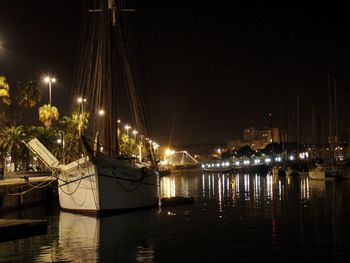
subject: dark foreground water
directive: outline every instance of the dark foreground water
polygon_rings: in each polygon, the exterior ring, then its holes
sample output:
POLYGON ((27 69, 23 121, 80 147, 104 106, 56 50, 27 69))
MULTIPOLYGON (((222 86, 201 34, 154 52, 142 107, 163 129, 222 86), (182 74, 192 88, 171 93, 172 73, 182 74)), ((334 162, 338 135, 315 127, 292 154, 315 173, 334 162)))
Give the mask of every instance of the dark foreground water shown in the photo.
POLYGON ((212 173, 213 174, 196 174, 172 175, 162 178, 161 189, 162 196, 183 196, 194 197, 195 201, 194 205, 180 205, 173 207, 164 207, 112 216, 99 219, 63 212, 58 208, 38 207, 1 215, 5 218, 45 218, 49 220, 48 234, 0 244, 0 262, 263 262, 350 262, 350 181, 317 181, 302 177, 291 178, 287 177, 273 178, 269 175, 212 173))

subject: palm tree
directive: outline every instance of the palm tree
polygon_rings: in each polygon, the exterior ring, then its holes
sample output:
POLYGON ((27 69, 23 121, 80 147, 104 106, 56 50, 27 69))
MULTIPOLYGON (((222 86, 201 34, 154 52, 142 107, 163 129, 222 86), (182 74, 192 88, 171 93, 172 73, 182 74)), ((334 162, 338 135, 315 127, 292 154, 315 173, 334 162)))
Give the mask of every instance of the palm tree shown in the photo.
POLYGON ((76 152, 81 153, 79 146, 80 145, 80 141, 77 135, 76 131, 76 127, 73 121, 72 117, 64 116, 59 120, 58 125, 58 132, 59 136, 62 141, 61 143, 62 143, 58 149, 57 154, 58 158, 65 159, 65 161, 70 161, 70 159, 66 159, 69 157, 64 153, 68 152, 70 153, 70 157, 75 158, 75 157, 79 158, 79 154, 73 154, 76 152))
POLYGON ((120 139, 120 150, 121 154, 128 156, 131 156, 133 152, 132 141, 133 139, 128 136, 127 134, 123 133, 120 139))
POLYGON ((15 164, 15 168, 17 165, 17 161, 20 159, 24 159, 28 151, 27 150, 25 146, 22 142, 26 137, 23 126, 19 125, 21 126, 3 126, 0 132, 0 149, 1 147, 5 153, 5 151, 9 154, 10 154, 15 164))
POLYGON ((43 123, 46 128, 48 128, 52 125, 52 121, 56 120, 57 121, 59 117, 59 113, 57 108, 56 107, 49 104, 45 104, 39 108, 39 120, 43 123))
POLYGON ((18 81, 15 87, 16 99, 17 104, 12 107, 11 112, 13 122, 19 121, 22 124, 29 124, 29 121, 34 121, 30 117, 33 113, 32 108, 39 102, 40 98, 40 91, 38 87, 38 82, 31 77, 27 77, 24 81, 18 81), (22 110, 17 106, 23 106, 22 110))
POLYGON ((72 122, 75 127, 76 130, 78 131, 79 135, 83 134, 83 133, 87 128, 89 116, 89 113, 85 111, 81 111, 83 112, 73 112, 72 117, 72 122))
POLYGON ((56 144, 58 136, 58 130, 55 128, 50 127, 48 128, 40 127, 36 126, 32 126, 28 128, 28 137, 31 138, 36 138, 43 144, 44 144, 47 149, 51 151, 52 150, 56 147, 56 144))
POLYGON ((38 87, 38 81, 30 77, 29 77, 24 81, 20 81, 17 83, 17 87, 16 87, 18 91, 17 98, 18 104, 25 107, 26 109, 34 107, 40 100, 40 91, 38 87))
POLYGON ((1 108, 1 104, 9 105, 11 102, 9 90, 9 86, 4 76, 0 76, 0 123, 2 123, 6 120, 5 117, 5 110, 2 106, 1 108))
POLYGON ((1 102, 7 105, 10 105, 11 101, 9 91, 9 86, 7 82, 5 77, 4 76, 0 76, 0 102, 1 102))

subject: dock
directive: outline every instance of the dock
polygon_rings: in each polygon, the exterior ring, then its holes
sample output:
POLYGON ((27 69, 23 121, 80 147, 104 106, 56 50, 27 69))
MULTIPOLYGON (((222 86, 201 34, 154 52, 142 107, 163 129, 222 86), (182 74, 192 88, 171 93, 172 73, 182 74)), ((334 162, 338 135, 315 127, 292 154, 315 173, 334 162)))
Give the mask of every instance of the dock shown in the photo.
POLYGON ((38 235, 42 235, 47 234, 47 226, 48 224, 46 220, 40 220, 20 219, 0 219, 0 243, 9 241, 38 235))
POLYGON ((55 180, 50 176, 39 176, 27 175, 22 177, 18 177, 20 176, 10 178, 8 177, 0 181, 0 214, 1 214, 14 209, 22 208, 44 202, 51 201, 55 201, 57 193, 57 180, 55 180))

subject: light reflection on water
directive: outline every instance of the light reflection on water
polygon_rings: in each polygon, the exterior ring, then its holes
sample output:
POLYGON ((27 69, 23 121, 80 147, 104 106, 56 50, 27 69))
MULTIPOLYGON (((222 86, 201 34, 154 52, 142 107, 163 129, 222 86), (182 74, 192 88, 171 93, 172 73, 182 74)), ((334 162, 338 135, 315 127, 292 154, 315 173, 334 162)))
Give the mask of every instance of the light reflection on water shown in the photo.
POLYGON ((194 205, 182 205, 145 210, 105 217, 99 219, 63 212, 58 209, 48 210, 44 208, 29 209, 16 213, 1 216, 5 218, 48 218, 49 222, 48 234, 0 244, 0 262, 158 262, 177 262, 220 261, 224 262, 260 260, 263 258, 270 261, 323 261, 327 259, 331 262, 349 259, 347 248, 350 242, 350 228, 349 224, 350 208, 349 181, 338 182, 310 180, 306 177, 278 177, 270 175, 217 173, 172 175, 161 178, 161 197, 183 196, 196 198, 194 205))

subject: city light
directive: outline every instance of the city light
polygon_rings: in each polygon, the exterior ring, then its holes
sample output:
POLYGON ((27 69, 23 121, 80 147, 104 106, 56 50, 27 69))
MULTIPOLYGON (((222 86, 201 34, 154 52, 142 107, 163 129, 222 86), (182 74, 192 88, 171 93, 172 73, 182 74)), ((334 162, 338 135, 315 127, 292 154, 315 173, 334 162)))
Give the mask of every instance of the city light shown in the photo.
POLYGON ((86 102, 86 99, 84 99, 81 97, 80 96, 77 100, 77 102, 81 104, 81 103, 86 102))
POLYGON ((124 127, 127 132, 127 136, 128 134, 128 132, 131 127, 132 126, 126 125, 124 126, 126 127, 124 127))
POLYGON ((49 102, 50 106, 52 104, 51 101, 52 103, 51 96, 51 91, 52 83, 55 83, 56 82, 56 78, 48 76, 44 77, 44 82, 49 84, 49 102))

